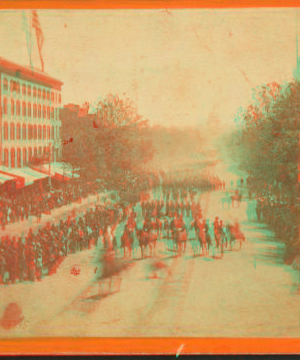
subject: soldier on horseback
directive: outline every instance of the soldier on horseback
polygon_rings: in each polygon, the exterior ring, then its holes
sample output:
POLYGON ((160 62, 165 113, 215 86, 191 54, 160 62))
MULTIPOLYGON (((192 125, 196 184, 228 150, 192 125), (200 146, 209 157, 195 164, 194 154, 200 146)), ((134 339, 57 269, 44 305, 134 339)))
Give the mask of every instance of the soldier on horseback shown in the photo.
MULTIPOLYGON (((196 242, 199 242, 201 249, 202 247, 202 240, 200 236, 200 221, 199 217, 195 217, 191 223, 191 229, 194 229, 195 233, 196 242)), ((193 251, 195 256, 197 251, 198 253, 198 248, 197 243, 192 242, 193 251)))
POLYGON ((129 251, 129 255, 131 258, 131 254, 133 245, 133 240, 132 233, 129 229, 128 224, 126 224, 124 230, 123 234, 121 238, 121 246, 123 249, 124 253, 124 257, 125 259, 126 251, 126 247, 129 251))
POLYGON ((135 220, 137 214, 133 211, 128 219, 127 223, 127 227, 129 239, 131 244, 131 248, 133 251, 133 257, 136 248, 135 243, 136 222, 135 220))
POLYGON ((221 246, 222 256, 224 251, 224 245, 227 249, 228 241, 228 237, 227 228, 221 219, 220 224, 220 230, 221 242, 221 246))
POLYGON ((182 249, 182 242, 183 244, 183 252, 185 252, 186 248, 187 234, 187 230, 185 222, 183 221, 182 214, 178 219, 177 214, 175 214, 175 218, 174 223, 175 227, 174 236, 174 242, 176 246, 177 253, 180 255, 181 255, 182 249))
POLYGON ((137 235, 139 240, 139 244, 141 249, 142 258, 144 257, 144 253, 148 246, 150 247, 150 252, 152 255, 152 248, 154 251, 154 256, 155 254, 155 250, 157 238, 157 234, 153 231, 153 226, 155 226, 155 222, 152 222, 150 218, 146 217, 144 221, 143 227, 142 229, 137 231, 137 235))
POLYGON ((221 237, 220 230, 220 222, 218 217, 216 217, 213 226, 214 224, 214 233, 215 237, 216 247, 219 248, 220 244, 220 235, 221 237))
POLYGON ((205 232, 205 236, 207 248, 207 252, 209 255, 209 251, 211 244, 212 246, 212 239, 210 233, 210 223, 209 219, 207 219, 204 225, 205 232))
POLYGON ((198 223, 197 221, 198 231, 198 238, 201 248, 203 252, 204 253, 207 249, 207 247, 205 235, 205 222, 204 218, 199 218, 198 223))
POLYGON ((152 226, 151 221, 149 217, 146 217, 144 220, 143 227, 143 231, 148 232, 146 233, 150 232, 152 226))

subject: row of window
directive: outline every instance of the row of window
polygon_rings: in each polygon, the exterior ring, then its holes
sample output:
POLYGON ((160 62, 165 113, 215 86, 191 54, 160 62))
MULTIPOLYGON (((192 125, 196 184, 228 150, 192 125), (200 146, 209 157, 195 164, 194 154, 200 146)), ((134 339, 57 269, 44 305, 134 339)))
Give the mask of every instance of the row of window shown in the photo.
MULTIPOLYGON (((33 118, 42 118, 50 120, 50 116, 52 120, 53 119, 58 117, 54 115, 57 115, 58 111, 56 108, 43 106, 34 104, 31 107, 31 103, 29 101, 26 105, 26 102, 22 102, 22 116, 25 117, 31 117, 31 113, 33 114, 33 118), (30 111, 33 110, 32 112, 30 111)), ((11 114, 13 117, 16 113, 16 116, 20 116, 21 110, 20 105, 20 101, 16 101, 15 103, 13 99, 11 100, 10 109, 11 114)), ((7 98, 3 98, 3 113, 4 115, 8 115, 8 105, 7 98)))
MULTIPOLYGON (((9 126, 5 121, 3 128, 4 140, 26 140, 28 137, 28 140, 50 140, 50 139, 54 140, 54 126, 45 126, 28 125, 28 130, 26 125, 27 124, 23 124, 21 128, 20 123, 15 126, 13 122, 10 125, 10 139, 9 136, 9 126), (14 133, 16 129, 16 134, 14 133)), ((56 128, 56 138, 59 138, 59 128, 56 128)))
MULTIPOLYGON (((57 99, 59 104, 61 104, 61 94, 58 94, 58 100, 57 97, 57 93, 52 92, 44 90, 46 89, 36 88, 34 85, 32 89, 32 93, 34 98, 38 97, 38 99, 48 100, 49 101, 51 96, 51 102, 53 103, 57 103, 57 99)), ((10 92, 12 93, 17 92, 15 93, 19 94, 21 90, 19 81, 10 80, 10 92)), ((24 83, 22 86, 22 96, 27 96, 25 95, 31 96, 31 85, 26 86, 24 83)), ((3 90, 4 92, 8 92, 9 87, 7 78, 4 78, 3 83, 3 90)))
MULTIPOLYGON (((33 150, 30 146, 27 153, 27 148, 23 148, 23 166, 24 166, 33 159, 33 158, 43 154, 49 154, 49 147, 39 147, 37 150, 36 146, 33 150), (27 157, 28 154, 28 159, 27 157)), ((11 148, 10 153, 10 164, 11 168, 20 167, 22 166, 21 161, 21 150, 19 147, 15 152, 15 148, 11 148), (17 155, 17 160, 16 157, 16 153, 17 155)), ((5 148, 3 151, 3 165, 7 167, 9 167, 9 150, 5 148)))

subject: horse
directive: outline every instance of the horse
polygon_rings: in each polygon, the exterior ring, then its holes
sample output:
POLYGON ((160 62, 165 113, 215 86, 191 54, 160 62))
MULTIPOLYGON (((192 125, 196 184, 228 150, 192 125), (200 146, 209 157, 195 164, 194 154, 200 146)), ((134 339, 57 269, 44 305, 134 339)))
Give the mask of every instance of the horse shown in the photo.
POLYGON ((242 200, 243 196, 240 192, 238 192, 231 196, 231 201, 232 207, 235 207, 234 204, 238 205, 236 207, 238 208, 242 200))
POLYGON ((224 208, 224 204, 227 204, 227 209, 231 208, 230 207, 231 204, 232 206, 233 202, 232 197, 226 196, 221 198, 219 203, 223 204, 222 205, 223 210, 224 208))
POLYGON ((137 230, 137 238, 138 236, 139 243, 141 250, 141 258, 143 259, 146 252, 147 247, 149 246, 150 250, 150 256, 155 255, 155 251, 157 238, 157 234, 149 232, 142 230, 137 230))
MULTIPOLYGON (((208 248, 206 240, 204 228, 202 224, 197 224, 197 221, 193 221, 191 224, 191 229, 193 229, 194 227, 196 239, 200 246, 200 252, 201 254, 201 249, 203 254, 208 254, 208 248)), ((196 245, 193 246, 194 253, 195 255, 195 249, 198 253, 198 246, 196 245)))
POLYGON ((216 246, 217 250, 220 246, 221 244, 221 234, 219 229, 217 228, 214 233, 215 237, 216 246))
POLYGON ((210 248, 212 245, 212 238, 210 234, 209 235, 209 231, 205 231, 204 234, 203 238, 205 239, 205 244, 206 254, 209 255, 210 253, 210 248))
POLYGON ((239 244, 239 250, 241 250, 242 244, 245 240, 245 238, 244 234, 240 231, 238 223, 234 225, 230 225, 228 226, 228 230, 230 237, 230 249, 232 252, 234 244, 239 244))
POLYGON ((174 232, 174 241, 176 245, 177 253, 180 257, 183 251, 183 254, 186 250, 187 234, 187 232, 185 228, 176 228, 176 229, 174 232), (183 250, 182 248, 183 245, 183 250))
POLYGON ((202 227, 201 226, 197 234, 199 243, 202 250, 203 254, 209 254, 209 243, 207 241, 204 228, 202 227))
POLYGON ((129 257, 131 257, 132 250, 133 244, 133 233, 129 231, 129 230, 125 228, 124 232, 121 238, 121 247, 123 248, 124 254, 124 259, 126 256, 126 247, 129 251, 129 257))
POLYGON ((220 232, 220 236, 221 248, 222 246, 221 250, 224 251, 224 245, 227 250, 228 242, 228 234, 226 230, 227 230, 227 227, 222 226, 220 232))
POLYGON ((121 277, 121 273, 133 264, 124 263, 123 262, 115 258, 115 255, 110 246, 105 252, 101 260, 102 265, 103 264, 102 270, 100 273, 99 271, 102 267, 98 268, 98 266, 93 270, 96 275, 96 284, 99 284, 100 288, 100 297, 103 293, 103 285, 108 281, 109 290, 106 294, 111 294, 113 285, 116 281, 117 288, 116 289, 117 293, 120 290, 122 278, 121 277))
POLYGON ((190 230, 192 230, 194 229, 195 234, 195 238, 190 238, 191 245, 195 256, 199 253, 200 254, 199 244, 201 244, 199 240, 199 237, 198 228, 196 224, 196 221, 192 221, 190 225, 190 230))
POLYGON ((223 224, 221 224, 221 226, 216 229, 215 234, 216 249, 218 249, 221 253, 221 258, 223 258, 224 250, 226 247, 227 249, 228 241, 228 235, 225 228, 223 224))

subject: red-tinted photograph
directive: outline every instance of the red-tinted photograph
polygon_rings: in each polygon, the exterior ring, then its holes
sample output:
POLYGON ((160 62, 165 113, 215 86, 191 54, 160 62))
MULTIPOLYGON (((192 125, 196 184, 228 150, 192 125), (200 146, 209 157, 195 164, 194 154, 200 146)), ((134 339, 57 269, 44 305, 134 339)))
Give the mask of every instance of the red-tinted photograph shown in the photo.
POLYGON ((239 6, 198 3, 199 6, 179 2, 135 3, 68 2, 64 5, 17 1, 14 6, 0 4, 0 224, 0 354, 151 354, 256 353, 299 353, 300 321, 299 165, 300 63, 300 11, 294 4, 280 8, 276 3, 259 7, 252 3, 239 6))

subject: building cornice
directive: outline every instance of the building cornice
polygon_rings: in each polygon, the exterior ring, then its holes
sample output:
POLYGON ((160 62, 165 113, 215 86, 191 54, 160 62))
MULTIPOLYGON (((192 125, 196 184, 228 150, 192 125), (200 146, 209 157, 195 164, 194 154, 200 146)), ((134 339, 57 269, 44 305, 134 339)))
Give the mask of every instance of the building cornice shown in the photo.
POLYGON ((61 87, 64 83, 52 77, 47 74, 31 68, 23 66, 17 64, 0 57, 0 71, 8 75, 17 77, 22 80, 29 81, 41 85, 47 86, 56 90, 61 90, 61 87))

